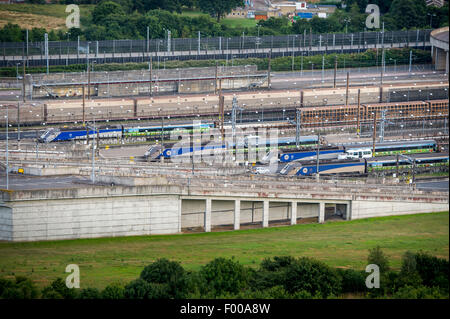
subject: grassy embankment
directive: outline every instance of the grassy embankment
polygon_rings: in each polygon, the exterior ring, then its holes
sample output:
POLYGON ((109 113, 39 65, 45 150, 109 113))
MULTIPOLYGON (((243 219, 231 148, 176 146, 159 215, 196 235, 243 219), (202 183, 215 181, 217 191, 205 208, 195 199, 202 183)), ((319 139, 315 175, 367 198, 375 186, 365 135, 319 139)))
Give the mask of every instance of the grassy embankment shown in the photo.
POLYGON ((399 269, 402 255, 406 250, 415 251, 423 250, 439 257, 449 259, 449 213, 438 213, 376 218, 343 222, 329 222, 325 224, 306 224, 287 227, 279 227, 231 232, 220 232, 178 235, 125 237, 26 243, 0 243, 0 277, 11 278, 15 275, 24 275, 35 280, 38 286, 45 286, 57 277, 66 278, 64 271, 67 264, 75 263, 80 266, 82 286, 102 288, 112 282, 128 282, 137 277, 145 266, 158 258, 163 257, 181 262, 185 269, 196 270, 216 257, 236 258, 240 263, 250 266, 257 266, 264 258, 278 255, 307 256, 319 259, 334 267, 364 269, 369 249, 379 244, 389 257, 393 268, 399 269))

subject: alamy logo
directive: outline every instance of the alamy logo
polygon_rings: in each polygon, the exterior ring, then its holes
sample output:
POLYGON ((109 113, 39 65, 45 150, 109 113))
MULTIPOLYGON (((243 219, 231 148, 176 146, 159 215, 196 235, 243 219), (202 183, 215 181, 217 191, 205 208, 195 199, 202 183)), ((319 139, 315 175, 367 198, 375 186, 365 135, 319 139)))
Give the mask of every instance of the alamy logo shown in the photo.
POLYGON ((67 16, 66 21, 66 26, 68 29, 73 28, 80 28, 80 10, 78 6, 79 5, 71 4, 67 6, 65 12, 67 13, 71 13, 67 16))
POLYGON ((66 286, 71 289, 74 288, 80 288, 80 273, 79 266, 75 264, 68 264, 65 270, 66 273, 71 273, 67 276, 66 281, 66 286))
POLYGON ((364 270, 368 273, 372 273, 368 276, 367 277, 365 283, 367 288, 371 289, 374 288, 379 288, 380 286, 380 277, 379 266, 375 264, 369 264, 366 268, 366 270, 364 270))
POLYGON ((365 12, 369 14, 366 19, 365 24, 368 29, 379 28, 380 26, 380 10, 378 6, 379 5, 372 4, 368 4, 366 8, 365 12))

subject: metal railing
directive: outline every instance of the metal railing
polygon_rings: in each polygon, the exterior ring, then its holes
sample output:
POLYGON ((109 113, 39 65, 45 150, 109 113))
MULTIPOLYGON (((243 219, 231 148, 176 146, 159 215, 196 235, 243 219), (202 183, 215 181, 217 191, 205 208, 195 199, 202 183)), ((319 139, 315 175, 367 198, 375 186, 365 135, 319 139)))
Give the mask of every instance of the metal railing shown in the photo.
MULTIPOLYGON (((204 59, 213 56, 232 60, 233 56, 240 57, 244 56, 248 57, 266 55, 271 49, 274 56, 285 55, 294 52, 303 52, 308 55, 320 52, 335 52, 362 51, 372 48, 380 48, 383 42, 385 48, 394 47, 424 47, 429 46, 431 29, 424 30, 393 31, 377 32, 339 33, 327 34, 297 34, 274 36, 253 36, 202 38, 184 38, 168 39, 132 40, 78 41, 48 41, 48 54, 51 65, 60 65, 78 63, 84 63, 89 59, 97 59, 99 64, 110 61, 123 62, 128 61, 141 62, 148 61, 149 55, 169 60, 191 58, 204 59)), ((0 42, 0 55, 3 55, 0 65, 5 66, 13 66, 27 58, 27 65, 45 65, 46 58, 45 49, 45 42, 0 42)))

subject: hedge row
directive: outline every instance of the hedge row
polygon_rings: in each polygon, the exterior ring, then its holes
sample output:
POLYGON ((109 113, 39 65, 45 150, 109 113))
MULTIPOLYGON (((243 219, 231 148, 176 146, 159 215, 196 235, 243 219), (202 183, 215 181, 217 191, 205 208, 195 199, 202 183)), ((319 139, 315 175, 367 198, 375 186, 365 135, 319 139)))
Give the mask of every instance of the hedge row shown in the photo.
POLYGON ((95 288, 69 289, 61 278, 56 279, 51 285, 39 291, 31 280, 24 277, 16 277, 15 280, 0 279, 0 298, 9 299, 41 298, 50 299, 175 299, 194 298, 242 298, 247 299, 258 298, 277 299, 300 298, 345 298, 347 294, 370 298, 449 298, 449 261, 421 252, 415 253, 407 252, 403 256, 401 270, 397 272, 390 270, 388 258, 379 247, 369 250, 368 263, 378 265, 380 273, 380 288, 366 288, 366 279, 369 274, 361 270, 333 268, 320 261, 305 257, 296 258, 289 256, 282 256, 264 259, 258 269, 246 267, 233 259, 216 258, 197 271, 187 271, 178 263, 164 259, 160 259, 145 267, 138 278, 125 285, 111 284, 101 291, 95 288))

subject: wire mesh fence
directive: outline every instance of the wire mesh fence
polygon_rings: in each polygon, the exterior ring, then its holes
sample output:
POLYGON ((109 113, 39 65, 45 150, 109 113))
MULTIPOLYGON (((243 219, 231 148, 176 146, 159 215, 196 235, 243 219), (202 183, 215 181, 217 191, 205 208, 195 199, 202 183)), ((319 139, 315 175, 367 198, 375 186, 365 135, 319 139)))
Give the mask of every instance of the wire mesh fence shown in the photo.
POLYGON ((200 59, 210 55, 245 55, 249 57, 267 54, 271 49, 274 55, 281 52, 285 53, 302 51, 309 55, 315 52, 346 52, 350 50, 359 52, 371 48, 390 47, 420 47, 425 48, 429 43, 431 30, 421 30, 346 33, 324 34, 302 34, 271 36, 248 36, 244 34, 239 37, 189 38, 135 40, 75 41, 49 41, 47 47, 45 42, 0 42, 0 54, 4 55, 0 62, 1 66, 11 66, 27 57, 30 62, 36 60, 32 65, 44 65, 47 56, 53 61, 49 64, 65 64, 82 63, 82 59, 93 58, 125 59, 136 62, 148 60, 149 55, 156 56, 160 55, 169 57, 180 56, 200 59))

